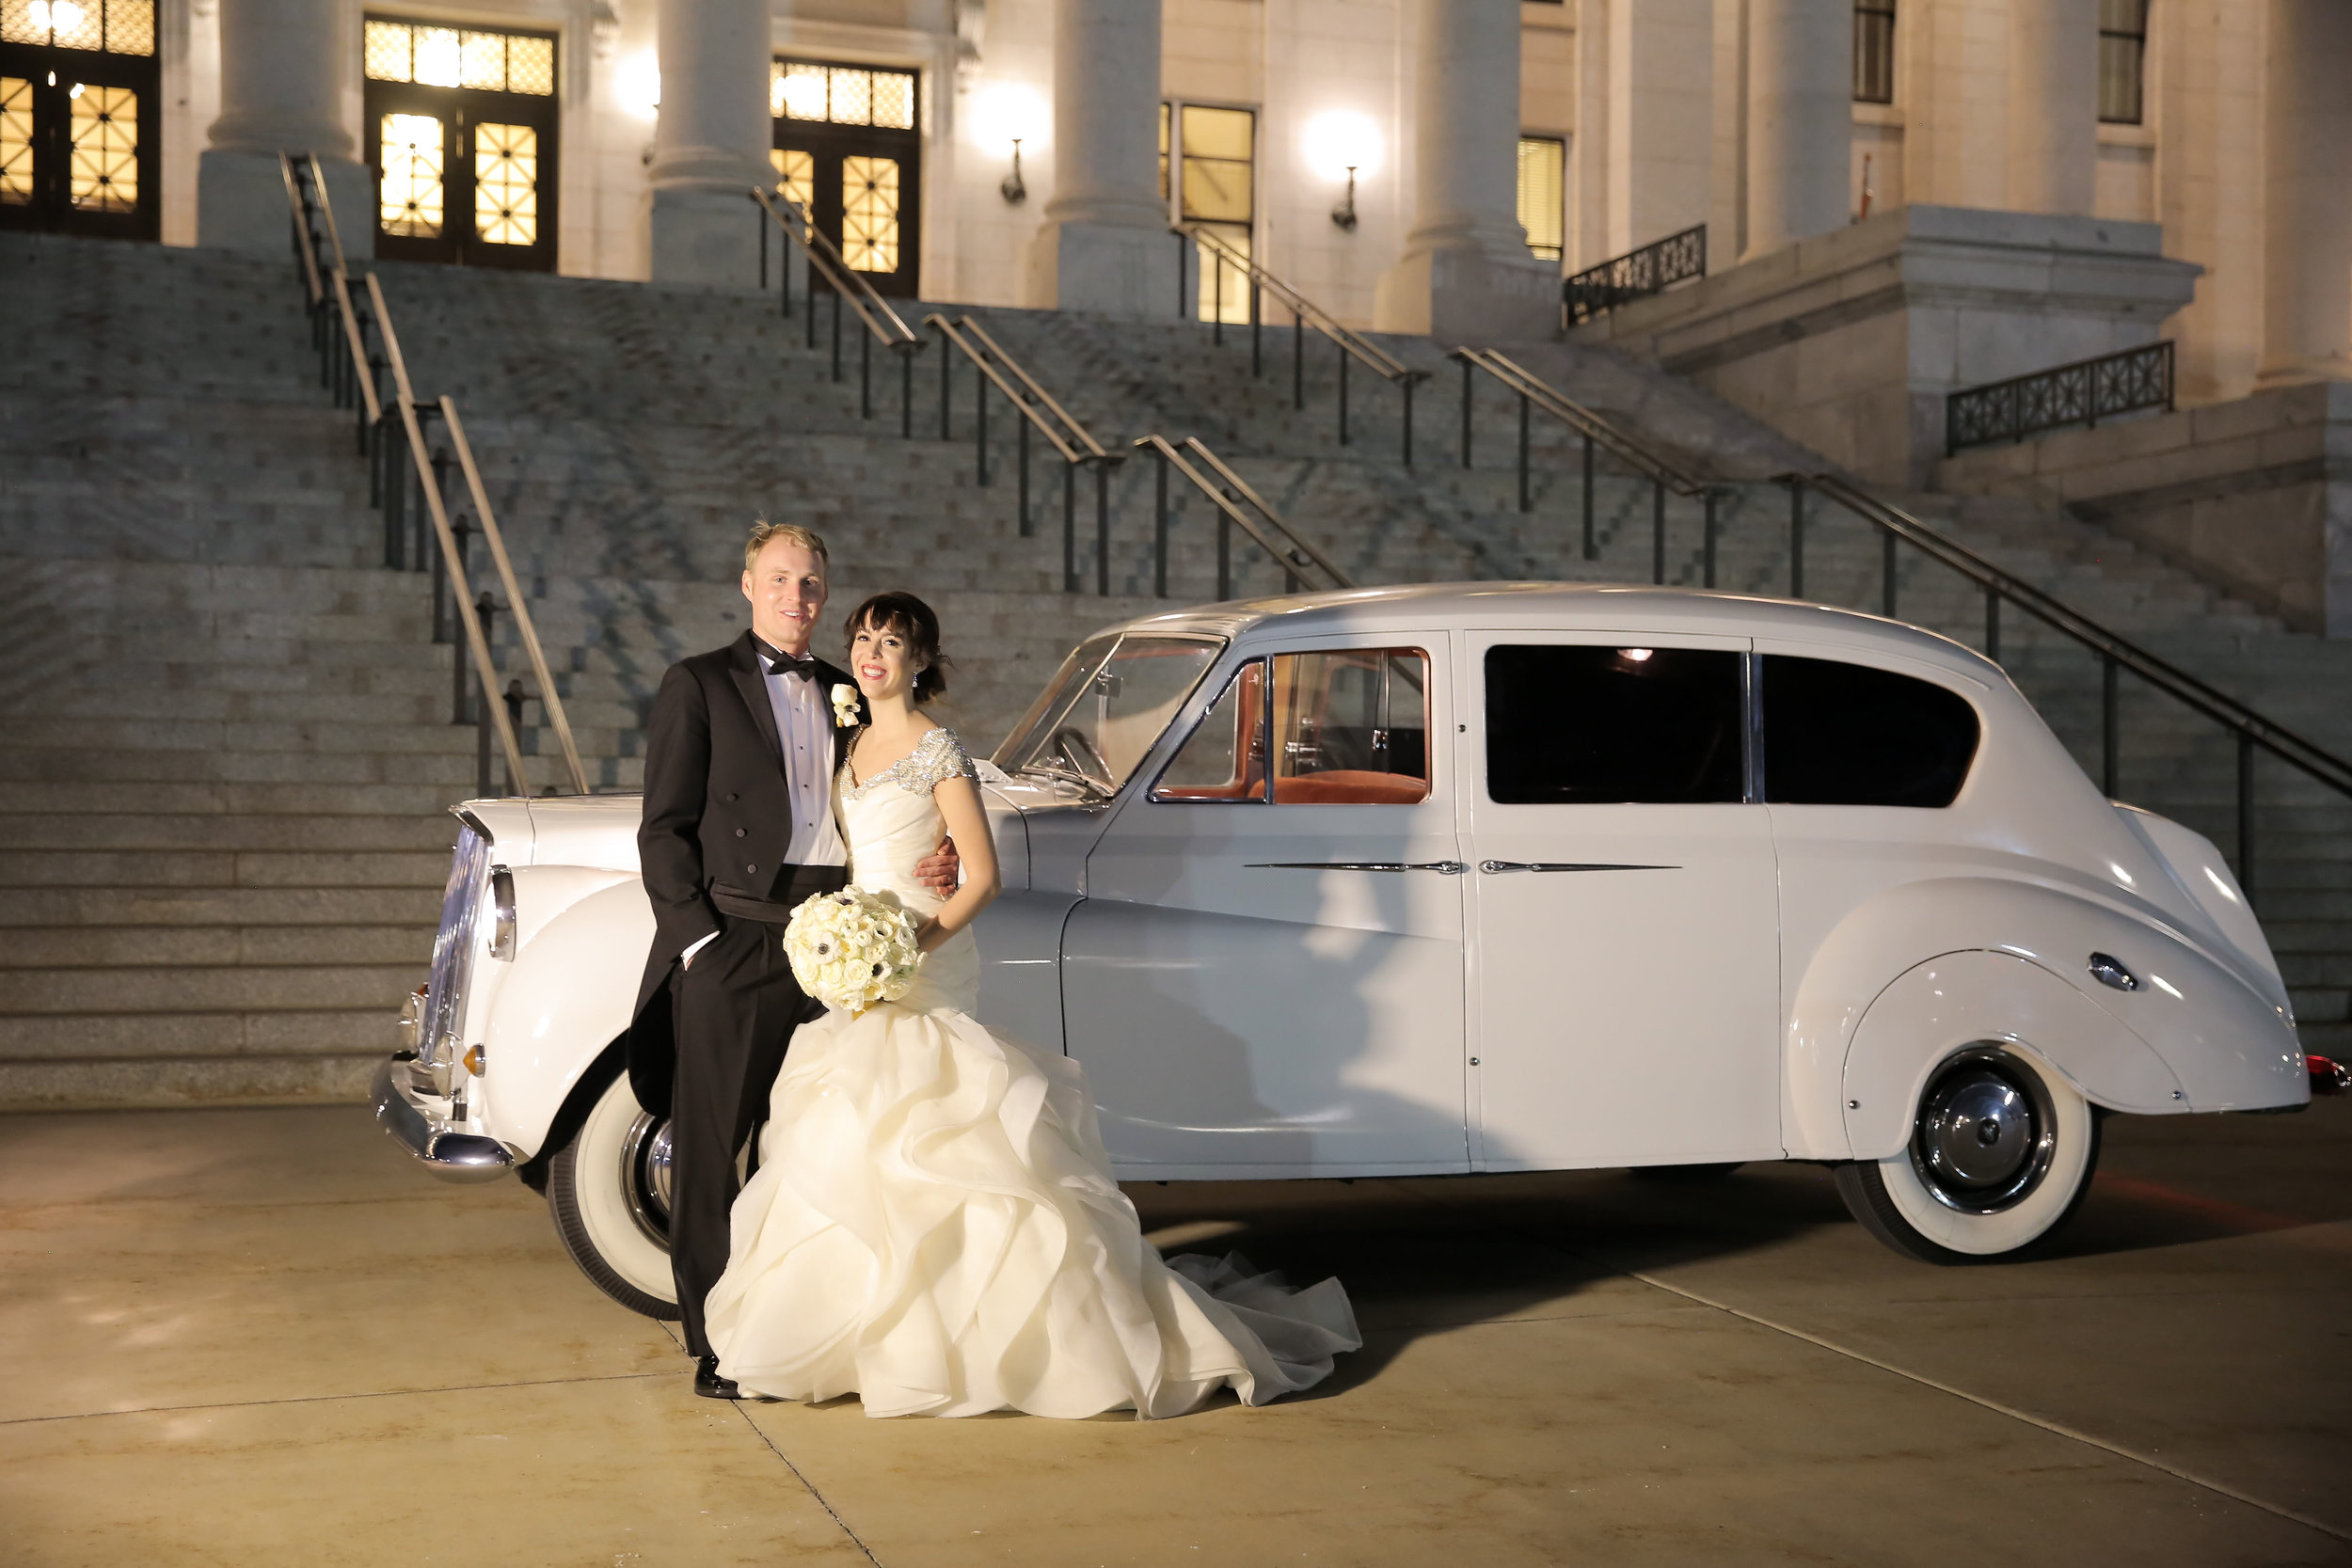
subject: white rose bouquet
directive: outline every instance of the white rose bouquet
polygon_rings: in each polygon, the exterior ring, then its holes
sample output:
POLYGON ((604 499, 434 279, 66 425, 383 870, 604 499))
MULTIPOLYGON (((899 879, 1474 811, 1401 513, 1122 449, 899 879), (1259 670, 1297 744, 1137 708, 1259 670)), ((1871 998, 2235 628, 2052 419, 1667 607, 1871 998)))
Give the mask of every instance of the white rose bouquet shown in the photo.
POLYGON ((876 1002, 901 1000, 909 991, 921 957, 914 916, 888 896, 850 885, 837 892, 812 895, 792 911, 783 943, 796 977, 806 994, 833 1007, 858 1014, 876 1002))

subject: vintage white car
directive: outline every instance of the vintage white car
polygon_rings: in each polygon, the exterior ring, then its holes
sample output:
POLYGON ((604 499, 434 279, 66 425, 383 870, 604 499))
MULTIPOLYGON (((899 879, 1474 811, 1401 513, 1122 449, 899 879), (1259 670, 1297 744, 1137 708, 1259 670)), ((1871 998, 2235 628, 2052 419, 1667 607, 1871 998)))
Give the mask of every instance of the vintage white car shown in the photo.
MULTIPOLYGON (((1161 613, 1102 632, 1073 653, 998 752, 986 788, 1007 890, 980 923, 983 1019, 1011 1038, 1084 1062, 1119 1174, 1127 1179, 1306 1178, 1828 1161, 1859 1220, 1898 1250, 1938 1261, 2011 1252, 2051 1230, 2081 1199, 2097 1158, 2101 1115, 2296 1109, 2311 1092, 2283 983, 2259 926, 2216 847, 2175 822, 2105 800, 1999 668, 1952 641, 1900 624, 1813 605, 1654 589, 1491 582, 1299 595, 1161 613)), ((409 1008, 413 1045, 384 1064, 374 1093, 382 1123, 434 1171, 463 1179, 516 1171, 547 1192, 566 1246, 599 1287, 641 1312, 675 1312, 664 1242, 668 1132, 636 1105, 618 1055, 654 924, 637 877, 635 797, 467 802, 430 978, 409 1008)))

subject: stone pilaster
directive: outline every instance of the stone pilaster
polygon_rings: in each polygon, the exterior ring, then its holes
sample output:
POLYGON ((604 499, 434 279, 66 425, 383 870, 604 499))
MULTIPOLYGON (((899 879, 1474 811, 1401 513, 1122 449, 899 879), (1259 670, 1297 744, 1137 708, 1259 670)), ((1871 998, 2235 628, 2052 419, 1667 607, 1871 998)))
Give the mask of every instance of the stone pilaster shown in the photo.
POLYGON ((373 193, 370 172, 357 160, 358 139, 344 117, 343 77, 357 56, 358 8, 315 0, 219 0, 221 115, 213 123, 199 165, 198 244, 280 256, 289 249, 289 212, 278 155, 281 150, 317 154, 347 255, 355 260, 373 255, 373 193))
POLYGON ((2067 216, 2090 216, 2094 209, 2097 162, 2098 0, 2011 0, 2008 129, 2009 206, 2015 211, 2067 216))
POLYGON ((1029 308, 1075 309, 1123 317, 1168 317, 1176 311, 1178 242, 1170 235, 1167 207, 1157 192, 1157 119, 1160 102, 1161 9, 1158 0, 1057 0, 1054 8, 1054 191, 1043 209, 1044 223, 1029 243, 1021 298, 1029 308))
POLYGON ((2265 250, 2262 384, 2352 377, 2352 189, 2344 172, 2352 164, 2352 99, 2344 86, 2352 76, 2352 8, 2338 0, 2273 0, 2270 6, 2265 137, 2265 250))
POLYGON ((769 151, 773 135, 769 102, 771 49, 768 0, 660 0, 657 37, 661 96, 650 182, 650 268, 653 280, 752 288, 758 284, 759 224, 767 221, 747 197, 752 186, 774 184, 769 151))
POLYGON ((1741 260, 1764 256, 1848 223, 1851 123, 1851 0, 1753 0, 1750 9, 1747 233, 1741 260))

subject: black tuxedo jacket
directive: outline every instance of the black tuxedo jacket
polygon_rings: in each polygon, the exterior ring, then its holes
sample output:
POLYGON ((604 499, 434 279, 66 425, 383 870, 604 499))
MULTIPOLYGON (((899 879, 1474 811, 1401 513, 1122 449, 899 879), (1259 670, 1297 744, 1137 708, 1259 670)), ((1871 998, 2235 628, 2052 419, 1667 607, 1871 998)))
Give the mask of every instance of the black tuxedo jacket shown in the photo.
MULTIPOLYGON (((628 1072, 640 1104, 659 1115, 668 1111, 675 1049, 667 995, 682 952, 726 923, 709 897, 714 883, 762 901, 786 897, 803 869, 787 863, 793 825, 787 766, 751 633, 747 632, 727 647, 685 658, 668 669, 648 714, 643 810, 638 840, 644 886, 655 913, 656 929, 626 1047, 628 1072)), ((828 707, 834 684, 854 684, 847 672, 818 659, 817 678, 828 707)))

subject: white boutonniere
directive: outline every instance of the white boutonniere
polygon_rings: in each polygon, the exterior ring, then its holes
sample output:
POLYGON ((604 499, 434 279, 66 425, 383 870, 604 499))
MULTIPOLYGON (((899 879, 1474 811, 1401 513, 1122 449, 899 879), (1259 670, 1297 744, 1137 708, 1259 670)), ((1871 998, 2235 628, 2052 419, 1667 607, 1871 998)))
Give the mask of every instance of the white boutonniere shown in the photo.
POLYGON ((854 686, 845 683, 834 685, 831 690, 831 700, 837 727, 852 728, 857 726, 859 693, 854 686))

